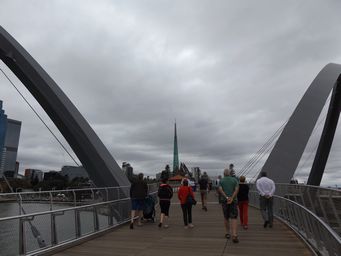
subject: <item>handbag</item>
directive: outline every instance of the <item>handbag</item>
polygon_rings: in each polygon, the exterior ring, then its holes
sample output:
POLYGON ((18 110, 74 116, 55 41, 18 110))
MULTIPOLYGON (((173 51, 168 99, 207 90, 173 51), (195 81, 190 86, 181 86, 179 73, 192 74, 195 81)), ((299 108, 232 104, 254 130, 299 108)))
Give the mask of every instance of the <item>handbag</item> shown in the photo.
POLYGON ((186 204, 192 205, 196 205, 197 202, 196 201, 192 196, 189 190, 188 193, 186 201, 186 204))

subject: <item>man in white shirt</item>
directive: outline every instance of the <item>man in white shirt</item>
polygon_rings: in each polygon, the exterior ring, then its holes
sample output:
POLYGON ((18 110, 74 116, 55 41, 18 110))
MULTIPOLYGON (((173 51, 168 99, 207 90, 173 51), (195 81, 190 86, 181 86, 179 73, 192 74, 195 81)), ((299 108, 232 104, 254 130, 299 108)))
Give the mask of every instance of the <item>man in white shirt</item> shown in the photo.
POLYGON ((272 180, 268 178, 266 172, 262 172, 261 174, 261 178, 259 178, 256 182, 256 186, 258 191, 260 195, 260 208, 261 212, 264 222, 264 228, 266 228, 268 224, 271 229, 273 225, 273 195, 275 191, 275 184, 272 180))

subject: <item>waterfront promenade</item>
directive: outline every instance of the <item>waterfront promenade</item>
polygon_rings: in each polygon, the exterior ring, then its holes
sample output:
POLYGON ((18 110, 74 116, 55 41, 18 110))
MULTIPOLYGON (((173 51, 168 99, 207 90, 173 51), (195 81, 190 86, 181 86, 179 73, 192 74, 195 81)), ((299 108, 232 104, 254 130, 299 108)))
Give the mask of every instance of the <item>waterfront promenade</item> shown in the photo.
MULTIPOLYGON (((244 230, 239 226, 239 235, 240 243, 234 245, 231 240, 227 241, 224 237, 225 232, 223 225, 223 220, 221 208, 217 203, 217 199, 213 191, 209 195, 208 211, 206 212, 201 209, 201 205, 197 204, 193 209, 193 224, 196 226, 192 229, 185 230, 183 226, 181 210, 177 198, 177 194, 174 194, 174 199, 170 211, 170 227, 167 229, 157 227, 158 219, 158 214, 156 223, 146 223, 141 227, 136 226, 134 230, 130 230, 128 224, 122 226, 115 229, 111 232, 97 238, 60 252, 53 255, 57 256, 96 255, 145 256, 170 256, 181 255, 192 256, 245 255, 261 256, 266 255, 313 255, 302 240, 298 238, 292 230, 276 219, 273 228, 263 228, 263 222, 260 215, 259 210, 252 207, 249 208, 249 230, 244 230)), ((196 198, 199 199, 199 194, 196 194, 196 198)), ((160 211, 157 207, 157 215, 160 211)))

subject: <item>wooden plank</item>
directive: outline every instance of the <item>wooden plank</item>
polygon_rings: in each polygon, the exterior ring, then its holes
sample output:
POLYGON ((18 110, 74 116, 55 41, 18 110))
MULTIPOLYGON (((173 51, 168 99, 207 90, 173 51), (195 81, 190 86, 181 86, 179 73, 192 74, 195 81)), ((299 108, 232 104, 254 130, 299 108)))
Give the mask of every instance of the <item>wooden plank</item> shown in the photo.
MULTIPOLYGON (((132 230, 129 229, 129 225, 122 226, 107 234, 56 254, 54 256, 99 255, 142 256, 170 256, 183 255, 190 256, 245 255, 313 255, 303 242, 297 237, 295 233, 279 221, 275 220, 273 228, 264 228, 262 219, 259 210, 249 207, 249 230, 244 230, 240 226, 238 232, 240 243, 235 244, 230 240, 226 240, 224 237, 225 232, 223 224, 223 217, 221 207, 217 202, 216 197, 212 191, 209 195, 208 211, 206 212, 201 209, 200 203, 193 208, 193 224, 196 226, 192 229, 184 229, 181 209, 176 198, 174 198, 170 211, 169 228, 158 228, 157 223, 146 223, 141 227, 136 227, 132 230)), ((157 214, 159 210, 157 206, 157 214)))

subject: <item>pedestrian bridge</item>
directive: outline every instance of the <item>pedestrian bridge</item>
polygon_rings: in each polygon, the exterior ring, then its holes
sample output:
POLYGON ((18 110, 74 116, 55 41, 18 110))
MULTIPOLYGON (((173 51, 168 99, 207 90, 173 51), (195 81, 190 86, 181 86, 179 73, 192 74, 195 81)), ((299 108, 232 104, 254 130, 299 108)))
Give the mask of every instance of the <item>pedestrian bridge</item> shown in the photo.
MULTIPOLYGON (((259 211, 253 207, 250 207, 249 218, 249 230, 244 230, 239 227, 239 235, 240 243, 235 244, 230 240, 224 238, 225 231, 223 223, 223 217, 221 207, 217 202, 217 198, 214 194, 214 192, 210 192, 208 198, 209 203, 207 212, 203 211, 200 204, 194 205, 192 216, 195 227, 192 229, 184 229, 182 218, 182 212, 179 204, 177 198, 174 198, 170 211, 169 228, 158 228, 157 223, 146 223, 141 227, 135 227, 134 230, 130 230, 128 225, 124 225, 102 236, 66 250, 55 254, 55 256, 95 255, 99 253, 102 255, 110 255, 131 256, 135 255, 144 256, 160 255, 165 256, 183 255, 190 256, 247 255, 286 255, 314 255, 304 242, 288 227, 280 221, 276 220, 273 228, 264 228, 262 219, 259 211)), ((197 200, 200 194, 196 194, 197 200)))
MULTIPOLYGON (((276 217, 273 228, 264 228, 262 219, 258 208, 258 196, 253 184, 250 184, 249 230, 239 229, 239 235, 240 243, 236 244, 224 238, 225 232, 223 222, 223 214, 216 195, 213 191, 208 194, 208 212, 203 211, 199 202, 193 209, 193 220, 194 228, 185 230, 182 221, 182 213, 175 193, 170 211, 170 228, 157 228, 159 210, 157 206, 156 223, 144 223, 143 227, 136 226, 133 230, 129 229, 130 213, 130 199, 126 197, 129 187, 100 188, 74 190, 0 194, 0 201, 7 205, 11 200, 15 209, 19 209, 18 215, 5 217, 1 212, 0 221, 0 228, 3 235, 0 240, 1 255, 96 255, 174 255, 178 254, 193 255, 341 255, 340 223, 341 211, 341 191, 309 186, 278 184, 274 198, 274 213, 276 217)), ((156 197, 157 184, 151 184, 149 188, 151 196, 156 197)))

